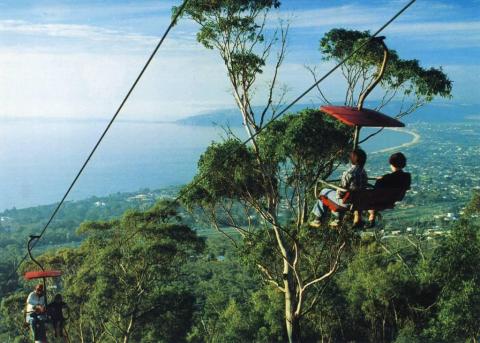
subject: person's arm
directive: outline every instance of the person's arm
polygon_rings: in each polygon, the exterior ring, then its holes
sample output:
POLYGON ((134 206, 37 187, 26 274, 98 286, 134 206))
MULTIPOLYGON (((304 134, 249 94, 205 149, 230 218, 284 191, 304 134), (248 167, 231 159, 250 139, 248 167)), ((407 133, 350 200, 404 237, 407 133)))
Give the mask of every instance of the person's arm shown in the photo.
POLYGON ((36 305, 36 304, 33 299, 33 294, 35 293, 30 293, 27 298, 26 303, 27 305, 31 305, 32 306, 36 305))
POLYGON ((381 177, 379 177, 375 183, 375 188, 388 188, 388 184, 389 180, 391 174, 386 174, 381 177))
POLYGON ((353 168, 350 168, 347 170, 342 174, 340 186, 343 188, 347 189, 351 188, 349 187, 350 185, 352 180, 353 174, 352 175, 353 168))
POLYGON ((42 295, 42 297, 38 297, 35 293, 31 293, 27 299, 27 305, 30 305, 30 311, 33 311, 37 310, 44 311, 45 307, 45 299, 42 295))

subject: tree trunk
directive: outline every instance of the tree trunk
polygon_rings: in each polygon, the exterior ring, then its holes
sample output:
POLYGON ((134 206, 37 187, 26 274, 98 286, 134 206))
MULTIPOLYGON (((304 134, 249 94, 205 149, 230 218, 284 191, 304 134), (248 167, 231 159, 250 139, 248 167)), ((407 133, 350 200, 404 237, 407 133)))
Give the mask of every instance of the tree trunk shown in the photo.
POLYGON ((285 300, 285 315, 286 327, 287 335, 289 343, 300 343, 300 335, 299 320, 295 312, 297 302, 295 288, 295 284, 293 278, 292 272, 286 261, 284 261, 284 265, 288 268, 288 272, 284 276, 285 300))

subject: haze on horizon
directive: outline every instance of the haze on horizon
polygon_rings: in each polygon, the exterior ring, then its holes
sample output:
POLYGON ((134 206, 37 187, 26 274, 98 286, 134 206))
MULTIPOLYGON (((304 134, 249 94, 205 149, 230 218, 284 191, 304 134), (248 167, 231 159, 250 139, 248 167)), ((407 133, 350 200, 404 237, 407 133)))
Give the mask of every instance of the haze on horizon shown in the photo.
MULTIPOLYGON (((170 20, 171 7, 181 1, 108 1, 90 0, 79 2, 66 0, 16 1, 0 1, 0 118, 85 118, 108 119, 113 113, 170 20)), ((192 23, 183 19, 170 35, 125 108, 121 119, 170 120, 217 109, 234 107, 223 66, 215 52, 206 50, 195 41, 196 26, 192 23)), ((423 66, 442 67, 454 82, 453 101, 467 103, 479 102, 477 86, 480 82, 480 3, 476 0, 449 1, 443 0, 418 1, 385 31, 388 46, 398 51, 402 58, 418 58, 423 66)), ((288 54, 281 72, 281 82, 289 87, 288 102, 311 85, 312 79, 303 65, 319 65, 320 71, 326 71, 330 65, 321 61, 317 43, 326 31, 338 27, 375 31, 408 1, 331 1, 284 0, 276 16, 290 22, 289 46, 288 54)), ((344 89, 341 77, 337 73, 325 82, 323 88, 332 99, 341 99, 344 89)), ((261 105, 262 93, 260 88, 257 106, 261 105)), ((304 101, 316 101, 315 93, 304 101)))

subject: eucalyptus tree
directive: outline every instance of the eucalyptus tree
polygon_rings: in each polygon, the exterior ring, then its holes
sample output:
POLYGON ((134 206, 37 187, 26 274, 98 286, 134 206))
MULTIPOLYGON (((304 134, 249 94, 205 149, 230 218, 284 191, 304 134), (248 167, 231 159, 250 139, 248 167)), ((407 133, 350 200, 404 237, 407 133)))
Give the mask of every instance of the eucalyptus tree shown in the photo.
MULTIPOLYGON (((86 238, 78 248, 66 248, 42 255, 38 259, 45 267, 62 270, 63 296, 69 307, 70 314, 67 325, 71 341, 80 342, 185 342, 193 320, 195 297, 188 287, 182 268, 190 261, 196 259, 204 247, 204 241, 191 229, 182 223, 172 203, 160 202, 147 211, 129 210, 120 218, 107 221, 84 222, 77 231, 86 238)), ((1 310, 3 314, 12 320, 17 320, 19 329, 22 323, 21 317, 26 295, 19 291, 3 302, 1 310)), ((24 268, 31 267, 28 262, 24 268)))
POLYGON ((185 205, 203 215, 215 229, 222 233, 236 245, 238 240, 227 228, 233 228, 245 241, 239 246, 247 263, 255 264, 266 282, 284 295, 286 333, 290 341, 300 341, 300 320, 316 303, 321 284, 334 274, 339 266, 341 253, 350 239, 346 235, 324 230, 311 230, 306 223, 309 209, 313 203, 312 188, 318 178, 328 176, 345 154, 343 147, 349 146, 350 136, 349 130, 315 110, 308 110, 296 115, 287 115, 272 124, 259 136, 257 148, 244 146, 238 139, 230 138, 223 142, 212 144, 199 159, 198 174, 186 188, 185 205))
MULTIPOLYGON (((276 113, 286 91, 278 83, 278 76, 286 54, 288 26, 270 29, 271 12, 280 6, 280 0, 190 0, 183 14, 198 24, 197 40, 206 48, 217 51, 225 67, 228 80, 250 141, 247 147, 234 135, 219 143, 212 143, 200 158, 197 175, 183 191, 185 205, 195 213, 200 214, 215 228, 243 251, 246 263, 254 264, 266 282, 283 295, 284 302, 286 335, 290 342, 301 341, 301 321, 315 306, 325 283, 337 270, 341 263, 341 254, 351 243, 351 232, 345 231, 311 230, 307 224, 309 210, 315 201, 312 190, 319 179, 328 177, 338 164, 345 160, 351 140, 351 130, 330 119, 317 110, 307 110, 295 115, 286 115, 272 124, 268 120, 276 113), (266 92, 258 93, 259 78, 267 66, 271 66, 270 80, 266 92), (264 96, 264 107, 259 110, 252 106, 254 99, 259 100, 259 94, 264 96), (239 244, 231 229, 243 239, 243 244, 239 244)), ((409 91, 433 96, 450 94, 450 83, 440 70, 439 77, 447 84, 441 89, 429 78, 416 79, 415 87, 409 91)), ((405 88, 407 83, 399 81, 403 71, 408 82, 413 82, 406 65, 398 64, 397 79, 392 76, 387 78, 405 88)), ((365 63, 365 86, 373 73, 373 56, 365 63)), ((345 38, 344 50, 359 43, 345 38)), ((348 90, 347 99, 353 97, 348 90)))
MULTIPOLYGON (((197 39, 205 48, 216 50, 225 66, 228 78, 230 82, 232 94, 243 118, 243 124, 252 140, 253 146, 256 147, 255 134, 264 127, 269 118, 275 114, 286 92, 285 88, 279 86, 278 75, 285 56, 288 30, 288 26, 282 25, 273 30, 269 28, 269 13, 280 6, 280 0, 190 0, 184 10, 184 15, 196 22, 200 27, 197 34, 197 39), (266 105, 260 110, 256 111, 252 105, 252 101, 259 88, 259 77, 263 72, 268 63, 273 66, 273 71, 266 88, 266 98, 260 101, 266 105)), ((260 87, 265 88, 264 83, 260 87)), ((179 9, 174 8, 174 12, 179 9)))
POLYGON ((433 309, 434 314, 431 319, 429 328, 424 333, 434 341, 443 342, 459 341, 472 342, 478 342, 480 335, 479 319, 480 307, 480 223, 477 217, 480 213, 479 200, 479 193, 475 192, 471 201, 467 206, 467 212, 453 228, 449 237, 443 239, 435 250, 428 266, 430 271, 430 282, 441 287, 433 309))
MULTIPOLYGON (((375 107, 378 111, 395 100, 394 114, 399 118, 412 113, 417 109, 431 101, 436 97, 451 98, 452 83, 441 68, 425 68, 421 66, 418 60, 414 59, 409 60, 400 58, 396 50, 388 49, 388 59, 384 74, 380 82, 380 90, 376 95, 379 99, 375 107)), ((346 83, 343 103, 348 106, 357 106, 362 96, 374 81, 384 57, 383 47, 374 40, 362 48, 341 66, 341 73, 346 83)), ((321 38, 319 46, 323 61, 340 62, 372 37, 368 31, 360 31, 337 28, 329 31, 321 38)), ((327 103, 331 102, 319 86, 318 88, 319 94, 322 101, 327 103)), ((318 78, 315 67, 307 67, 315 80, 318 78)))

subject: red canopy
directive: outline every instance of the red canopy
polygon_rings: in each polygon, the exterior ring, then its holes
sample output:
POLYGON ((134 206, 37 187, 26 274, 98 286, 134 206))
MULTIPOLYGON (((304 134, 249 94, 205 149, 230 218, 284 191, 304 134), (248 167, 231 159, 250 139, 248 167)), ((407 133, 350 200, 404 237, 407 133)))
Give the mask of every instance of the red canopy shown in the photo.
POLYGON ((56 277, 58 277, 62 275, 62 272, 58 270, 47 270, 43 271, 34 271, 26 272, 24 276, 25 279, 29 280, 41 278, 56 277))
POLYGON ((356 107, 340 106, 323 106, 319 109, 327 114, 332 116, 350 126, 373 127, 404 127, 405 124, 380 112, 369 109, 362 109, 360 112, 356 107))

